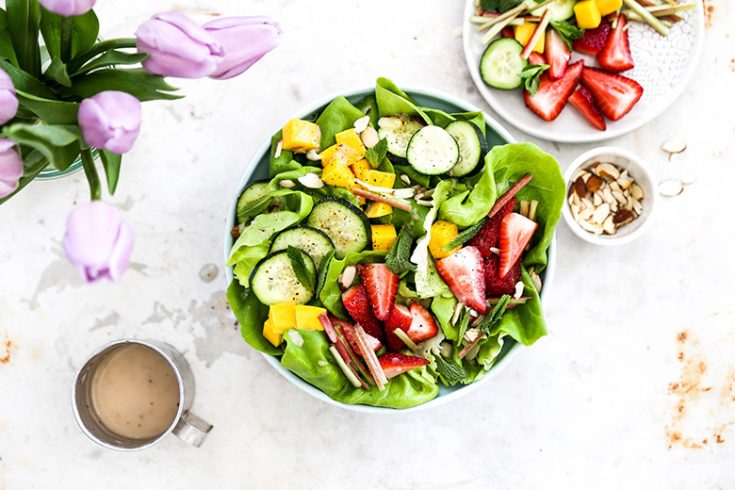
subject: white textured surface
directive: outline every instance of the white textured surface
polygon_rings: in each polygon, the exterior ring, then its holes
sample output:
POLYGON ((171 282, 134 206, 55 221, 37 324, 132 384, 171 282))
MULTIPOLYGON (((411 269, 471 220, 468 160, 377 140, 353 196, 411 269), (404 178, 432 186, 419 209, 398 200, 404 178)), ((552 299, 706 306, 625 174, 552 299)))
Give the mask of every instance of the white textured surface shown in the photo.
MULTIPOLYGON (((341 87, 365 84, 382 74, 402 83, 434 87, 483 105, 464 67, 461 39, 452 35, 462 21, 460 1, 269 2, 136 0, 123 4, 100 0, 98 10, 105 26, 117 18, 123 31, 102 30, 105 37, 128 30, 153 11, 171 8, 274 16, 282 22, 286 34, 280 48, 238 80, 183 83, 187 98, 182 102, 146 104, 142 136, 126 160, 116 202, 137 232, 134 266, 121 283, 84 286, 59 251, 65 216, 73 203, 87 199, 81 176, 33 185, 0 211, 0 489, 261 488, 616 488, 735 489, 735 402, 725 377, 735 380, 735 335, 732 188, 735 177, 735 114, 732 26, 735 19, 730 2, 718 1, 700 69, 676 105, 637 132, 613 141, 651 160, 661 180, 693 169, 699 179, 678 198, 660 201, 654 225, 641 240, 621 248, 601 249, 582 243, 560 225, 558 271, 547 314, 551 335, 521 353, 501 376, 456 403, 425 412, 389 417, 349 413, 319 402, 287 383, 240 340, 224 301, 224 281, 201 282, 198 271, 207 263, 220 263, 223 218, 244 163, 273 127, 309 100, 341 87), (157 338, 178 346, 190 360, 198 382, 196 412, 216 425, 205 446, 196 451, 173 438, 150 450, 133 454, 107 452, 85 439, 73 423, 68 392, 75 368, 97 345, 122 336, 157 338), (658 146, 673 135, 683 137, 690 147, 682 157, 669 164, 658 146), (681 381, 682 369, 692 367, 689 394, 669 394, 669 383, 681 381), (680 363, 677 333, 689 332, 680 363), (671 444, 667 432, 680 431, 685 443, 671 444), (707 370, 698 385, 696 373, 701 360, 707 370), (12 343, 9 362, 4 361, 6 340, 12 343), (681 400, 684 415, 673 417, 681 400)), ((540 145, 557 155, 563 166, 592 145, 540 145)))

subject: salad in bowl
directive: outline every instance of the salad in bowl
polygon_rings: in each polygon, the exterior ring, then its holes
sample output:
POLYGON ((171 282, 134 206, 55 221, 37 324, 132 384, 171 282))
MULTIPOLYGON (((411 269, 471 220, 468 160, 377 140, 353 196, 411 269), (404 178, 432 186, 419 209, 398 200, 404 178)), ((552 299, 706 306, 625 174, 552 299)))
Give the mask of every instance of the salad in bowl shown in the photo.
POLYGON ((509 143, 481 112, 452 112, 453 105, 419 95, 413 97, 382 77, 363 97, 337 97, 310 115, 287 121, 271 140, 267 149, 267 174, 260 165, 246 181, 233 209, 231 236, 227 243, 231 282, 227 294, 245 340, 293 380, 293 375, 338 403, 400 409, 423 405, 442 394, 479 381, 517 344, 529 346, 547 333, 540 298, 554 232, 565 197, 565 184, 557 161, 531 143, 509 143))

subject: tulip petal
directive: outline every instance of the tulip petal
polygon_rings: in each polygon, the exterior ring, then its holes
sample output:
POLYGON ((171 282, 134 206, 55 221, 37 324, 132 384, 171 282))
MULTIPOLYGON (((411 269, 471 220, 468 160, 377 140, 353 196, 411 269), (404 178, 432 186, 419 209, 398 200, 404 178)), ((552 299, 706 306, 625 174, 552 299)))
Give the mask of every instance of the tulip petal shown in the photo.
POLYGON ((130 257, 134 243, 134 235, 132 229, 129 224, 123 221, 120 227, 118 236, 109 258, 108 265, 110 279, 115 282, 119 280, 128 267, 130 257))
POLYGON ((17 189, 20 179, 24 172, 23 162, 19 154, 14 150, 15 142, 5 138, 0 138, 0 199, 11 194, 17 189))
POLYGON ((205 29, 222 45, 224 53, 224 59, 210 77, 216 79, 229 79, 244 72, 279 44, 281 32, 280 26, 270 18, 260 16, 258 17, 233 17, 217 19, 204 25, 205 29))

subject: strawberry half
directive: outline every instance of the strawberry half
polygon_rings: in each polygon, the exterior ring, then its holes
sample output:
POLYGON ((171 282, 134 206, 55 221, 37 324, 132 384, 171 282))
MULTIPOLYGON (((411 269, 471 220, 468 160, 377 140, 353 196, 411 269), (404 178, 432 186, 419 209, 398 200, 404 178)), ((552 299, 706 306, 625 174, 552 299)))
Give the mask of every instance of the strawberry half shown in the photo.
POLYGON ((493 255, 491 248, 497 248, 500 236, 500 224, 503 218, 513 210, 517 202, 517 198, 513 198, 491 218, 487 219, 477 234, 467 242, 468 245, 476 247, 481 253, 484 258, 493 255))
POLYGON ((363 326, 366 333, 374 337, 382 342, 383 338, 382 328, 379 322, 373 313, 366 290, 361 284, 356 284, 342 294, 342 301, 349 314, 353 320, 363 326))
POLYGON ((634 63, 630 49, 627 27, 627 18, 623 13, 618 16, 616 27, 612 31, 603 47, 597 55, 598 62, 602 68, 612 72, 621 72, 634 68, 634 63))
POLYGON ((563 77, 557 80, 551 80, 547 73, 543 73, 537 92, 532 97, 528 91, 524 91, 524 95, 526 106, 544 120, 551 121, 557 117, 564 107, 568 99, 578 84, 584 65, 583 61, 578 61, 568 67, 563 77))
POLYGON ((574 51, 591 56, 596 56, 601 50, 605 44, 609 36, 611 29, 609 22, 602 22, 597 28, 584 31, 584 35, 573 43, 573 47, 574 51))
POLYGON ((584 67, 581 79, 583 86, 587 88, 600 111, 609 119, 617 121, 627 114, 640 99, 643 94, 643 87, 634 80, 618 74, 610 73, 597 69, 584 67))
POLYGON ((388 348, 392 351, 399 351, 407 346, 393 333, 395 329, 400 329, 408 333, 413 321, 413 317, 408 307, 402 305, 396 304, 391 310, 388 318, 385 323, 385 332, 388 348))
POLYGON ((434 337, 438 332, 438 327, 431 313, 419 304, 417 303, 412 303, 410 307, 410 311, 412 318, 412 322, 407 332, 408 337, 416 343, 419 343, 434 337))
POLYGON ((386 353, 378 358, 379 363, 387 379, 393 378, 410 370, 424 366, 430 363, 427 360, 421 357, 414 356, 397 353, 386 353))
POLYGON ((567 69, 568 64, 571 58, 571 52, 557 31, 552 28, 547 31, 546 44, 545 50, 546 58, 549 68, 548 72, 551 79, 556 80, 563 77, 567 69))
POLYGON ((546 64, 546 61, 545 56, 537 52, 533 51, 529 56, 528 60, 530 64, 535 64, 537 65, 546 64))
MULTIPOLYGON (((332 317, 332 324, 339 327, 342 331, 347 342, 353 351, 359 356, 361 356, 357 341, 357 337, 355 331, 355 327, 349 322, 332 317)), ((382 346, 380 341, 369 333, 367 336, 369 344, 373 351, 378 351, 382 346)))
POLYGON ((515 263, 518 262, 523 252, 530 241, 539 224, 517 213, 511 213, 504 217, 501 224, 500 245, 500 254, 499 277, 502 278, 506 277, 515 263))
POLYGON ((439 273, 449 286, 452 292, 460 302, 480 313, 486 312, 485 291, 485 277, 484 264, 481 252, 476 247, 466 246, 449 256, 436 262, 436 266, 439 273))
POLYGON ((578 110, 583 117, 594 127, 599 130, 604 131, 606 128, 606 123, 602 115, 599 110, 595 105, 592 96, 584 86, 580 86, 569 98, 569 103, 578 110))
POLYGON ((507 294, 513 294, 515 291, 515 285, 521 278, 521 259, 517 260, 507 275, 501 278, 499 274, 500 264, 500 256, 493 254, 492 256, 485 258, 485 272, 486 294, 489 297, 498 297, 507 294))
POLYGON ((363 264, 359 266, 360 281, 366 290, 375 316, 378 320, 385 321, 388 317, 395 300, 399 282, 399 277, 389 269, 385 263, 363 264))

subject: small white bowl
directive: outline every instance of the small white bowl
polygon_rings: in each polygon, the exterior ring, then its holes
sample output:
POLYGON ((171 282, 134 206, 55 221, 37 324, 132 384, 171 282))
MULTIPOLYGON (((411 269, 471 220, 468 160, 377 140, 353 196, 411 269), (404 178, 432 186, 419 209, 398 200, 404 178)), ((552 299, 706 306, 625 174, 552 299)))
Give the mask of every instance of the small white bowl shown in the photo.
POLYGON ((592 244, 606 246, 620 245, 632 242, 641 236, 649 227, 657 199, 656 182, 655 177, 644 160, 635 154, 625 149, 614 147, 598 147, 582 154, 575 161, 570 164, 565 173, 566 190, 565 201, 562 212, 567 225, 576 236, 592 244), (596 235, 582 228, 573 218, 567 196, 574 176, 579 170, 597 162, 609 162, 628 171, 630 175, 643 190, 644 194, 642 214, 635 220, 619 229, 615 235, 596 235))

